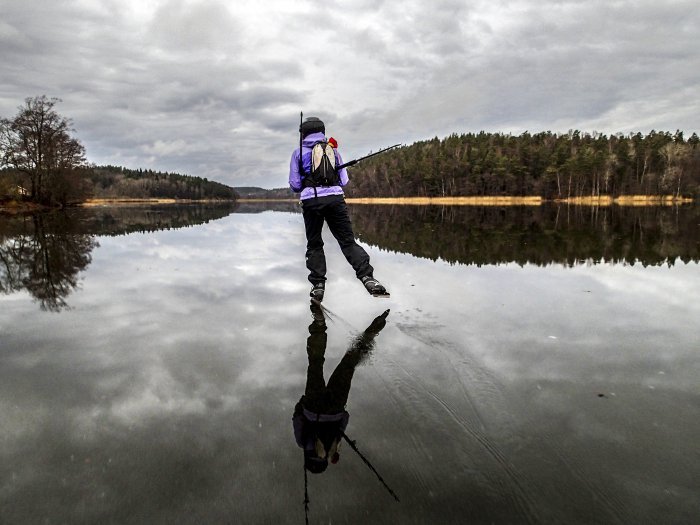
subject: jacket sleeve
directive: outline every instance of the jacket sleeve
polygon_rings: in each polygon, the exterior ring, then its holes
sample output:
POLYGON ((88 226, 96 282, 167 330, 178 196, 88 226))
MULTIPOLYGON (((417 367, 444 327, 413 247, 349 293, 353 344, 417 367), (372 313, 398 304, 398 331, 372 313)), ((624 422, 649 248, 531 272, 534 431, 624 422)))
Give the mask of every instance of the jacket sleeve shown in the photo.
POLYGON ((297 148, 292 154, 290 162, 289 177, 289 185, 290 189, 296 193, 302 192, 302 183, 301 176, 299 172, 299 151, 297 148))
MULTIPOLYGON (((340 186, 345 186, 349 181, 348 174, 346 168, 342 168, 338 173, 340 181, 340 186)), ((335 153, 336 155, 336 159, 337 165, 344 163, 341 156, 337 149, 335 153)))
POLYGON ((343 416, 340 422, 340 428, 343 433, 347 427, 349 420, 349 414, 347 411, 343 411, 343 416))
POLYGON ((300 415, 293 418, 293 427, 295 439, 296 442, 299 447, 304 448, 303 437, 304 419, 304 415, 300 415))
POLYGON ((303 395, 302 397, 296 405, 294 410, 292 422, 295 439, 296 442, 299 447, 304 448, 303 437, 303 433, 304 421, 302 400, 304 399, 303 395))

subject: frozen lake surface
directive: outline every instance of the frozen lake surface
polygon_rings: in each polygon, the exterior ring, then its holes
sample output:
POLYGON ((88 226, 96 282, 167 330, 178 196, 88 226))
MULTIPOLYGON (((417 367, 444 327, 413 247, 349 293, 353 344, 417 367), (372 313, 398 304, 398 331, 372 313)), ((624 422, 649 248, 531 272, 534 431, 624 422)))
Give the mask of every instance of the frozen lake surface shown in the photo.
POLYGON ((294 438, 291 416, 307 382, 307 344, 315 327, 324 333, 326 380, 361 332, 387 308, 391 311, 371 350, 354 371, 346 409, 350 416, 346 433, 399 499, 399 503, 347 443, 340 447, 340 460, 321 474, 308 474, 309 523, 650 523, 696 523, 700 512, 700 278, 697 209, 622 211, 435 208, 351 207, 356 232, 371 256, 376 276, 392 291, 390 300, 369 297, 329 234, 325 240, 329 271, 325 304, 331 314, 315 321, 309 305, 302 216, 291 207, 282 211, 153 208, 81 211, 68 215, 0 219, 0 523, 305 523, 303 455, 294 438))

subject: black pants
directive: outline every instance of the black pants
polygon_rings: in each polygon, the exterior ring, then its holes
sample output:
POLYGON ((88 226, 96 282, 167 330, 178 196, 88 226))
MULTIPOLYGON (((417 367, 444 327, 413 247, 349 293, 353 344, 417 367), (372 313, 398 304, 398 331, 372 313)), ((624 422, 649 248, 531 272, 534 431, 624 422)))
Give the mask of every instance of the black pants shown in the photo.
MULTIPOLYGON (((354 373, 359 363, 371 353, 374 347, 374 340, 386 324, 386 318, 388 310, 374 319, 364 332, 353 339, 348 349, 326 383, 324 376, 324 370, 325 353, 327 345, 327 327, 320 306, 313 304, 309 306, 312 312, 321 314, 321 319, 315 318, 308 328, 309 334, 306 347, 308 360, 307 376, 304 394, 295 406, 293 418, 296 418, 303 413, 303 407, 315 413, 329 415, 343 412, 348 401, 349 393, 354 373)), ((302 425, 311 421, 303 417, 301 421, 302 425)), ((305 432, 302 426, 302 436, 305 432)))
POLYGON ((362 358, 362 349, 352 347, 345 354, 331 375, 327 383, 324 378, 324 366, 327 337, 325 324, 319 325, 313 323, 309 328, 310 335, 307 340, 307 352, 308 360, 307 377, 303 402, 304 407, 316 413, 331 414, 337 414, 344 410, 347 403, 352 380, 356 368, 362 358))
POLYGON ((346 204, 342 195, 329 196, 307 199, 302 202, 307 242, 306 265, 310 272, 308 279, 312 284, 326 280, 326 262, 323 247, 322 233, 323 223, 327 223, 331 232, 338 242, 345 257, 352 266, 358 278, 372 275, 373 271, 368 254, 355 240, 346 204))

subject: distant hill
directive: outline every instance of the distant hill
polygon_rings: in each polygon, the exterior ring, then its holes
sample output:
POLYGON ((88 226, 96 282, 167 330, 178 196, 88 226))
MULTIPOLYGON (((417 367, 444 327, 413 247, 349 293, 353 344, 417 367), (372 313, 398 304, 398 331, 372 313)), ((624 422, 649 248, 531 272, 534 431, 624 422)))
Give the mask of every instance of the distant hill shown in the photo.
POLYGON ((266 189, 258 187, 234 187, 235 192, 243 199, 288 199, 293 200, 295 196, 288 187, 271 189, 266 189))
MULTIPOLYGON (((170 199, 224 201, 235 201, 238 197, 233 187, 205 178, 175 173, 121 167, 108 165, 83 167, 72 170, 70 180, 66 179, 71 185, 68 203, 81 202, 89 198, 104 199, 170 199)), ((0 169, 0 205, 4 202, 26 201, 29 182, 24 174, 13 169, 0 169)))
POLYGON ((167 198, 200 200, 201 199, 226 200, 234 200, 238 197, 233 187, 204 178, 180 174, 138 169, 134 170, 116 166, 94 166, 88 173, 88 178, 92 185, 92 196, 99 198, 167 198))

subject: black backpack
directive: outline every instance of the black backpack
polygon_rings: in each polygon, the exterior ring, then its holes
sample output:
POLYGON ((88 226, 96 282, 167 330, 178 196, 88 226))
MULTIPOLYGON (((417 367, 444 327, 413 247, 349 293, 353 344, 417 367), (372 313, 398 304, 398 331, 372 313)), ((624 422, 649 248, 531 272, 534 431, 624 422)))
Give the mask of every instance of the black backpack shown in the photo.
POLYGON ((303 181, 303 187, 323 187, 336 186, 340 184, 340 179, 336 169, 336 158, 334 148, 329 145, 327 141, 319 141, 312 147, 311 154, 311 172, 305 175, 303 181))

